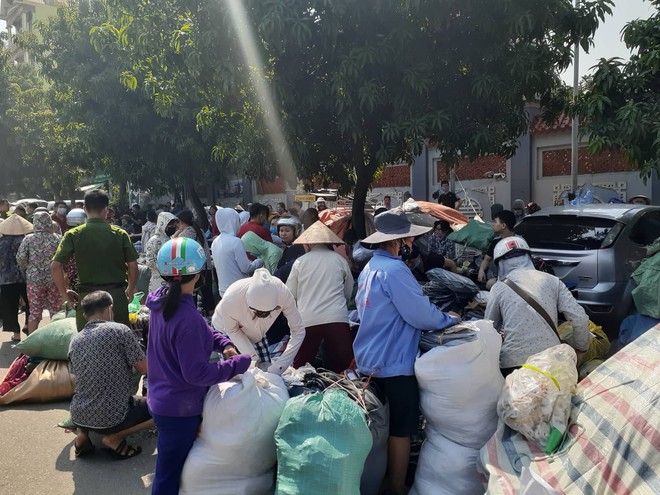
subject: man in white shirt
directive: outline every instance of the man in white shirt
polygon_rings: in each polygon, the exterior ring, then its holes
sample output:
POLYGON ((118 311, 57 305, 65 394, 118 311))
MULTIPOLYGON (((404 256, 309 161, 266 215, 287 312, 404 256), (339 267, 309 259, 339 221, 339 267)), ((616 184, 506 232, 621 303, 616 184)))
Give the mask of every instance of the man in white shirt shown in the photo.
POLYGON ((229 337, 240 353, 253 355, 270 373, 281 375, 292 363, 305 337, 305 328, 294 298, 285 284, 269 273, 266 268, 257 269, 252 278, 238 280, 227 289, 212 318, 212 323, 215 328, 229 337), (271 363, 265 338, 267 332, 281 313, 287 318, 291 336, 286 349, 282 355, 271 363))

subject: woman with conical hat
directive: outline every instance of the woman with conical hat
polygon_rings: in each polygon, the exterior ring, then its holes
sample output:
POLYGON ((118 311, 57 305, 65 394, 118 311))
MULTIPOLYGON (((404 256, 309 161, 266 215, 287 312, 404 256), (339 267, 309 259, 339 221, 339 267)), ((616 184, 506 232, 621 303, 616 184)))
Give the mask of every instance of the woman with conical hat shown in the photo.
POLYGON ((17 263, 16 256, 19 248, 25 236, 33 231, 32 224, 17 214, 13 214, 8 218, 0 223, 0 317, 3 323, 3 331, 13 332, 12 342, 19 342, 21 329, 18 319, 20 298, 26 302, 26 324, 29 317, 29 306, 27 306, 28 299, 26 291, 25 275, 17 263))
POLYGON ((293 243, 308 246, 309 251, 294 262, 286 283, 295 298, 306 329, 305 338, 294 360, 294 367, 300 367, 308 362, 312 364, 322 342, 324 343, 324 367, 338 373, 347 369, 353 359, 352 339, 348 322, 348 313, 347 304, 351 296, 354 282, 347 260, 332 249, 332 245, 343 244, 342 240, 337 236, 321 221, 317 221, 302 233, 293 243))

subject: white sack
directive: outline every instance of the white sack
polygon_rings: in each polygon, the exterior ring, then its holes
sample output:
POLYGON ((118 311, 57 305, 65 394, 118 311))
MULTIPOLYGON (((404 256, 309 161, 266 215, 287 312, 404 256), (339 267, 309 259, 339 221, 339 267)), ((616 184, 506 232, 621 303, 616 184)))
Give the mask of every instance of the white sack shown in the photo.
MULTIPOLYGON (((431 350, 418 358, 415 364, 415 372, 419 385, 421 411, 429 427, 452 441, 464 446, 478 449, 482 447, 497 429, 497 404, 504 382, 499 367, 499 355, 502 339, 490 321, 481 320, 474 322, 470 322, 477 331, 477 339, 470 342, 452 341, 431 350)), ((437 469, 443 469, 440 464, 437 469)))
POLYGON ((427 438, 421 448, 414 484, 408 495, 481 495, 485 492, 476 467, 479 450, 459 445, 449 440, 442 435, 432 430, 427 430, 427 438))
POLYGON ((276 463, 276 450, 274 433, 288 397, 286 387, 281 377, 254 368, 228 382, 221 383, 211 387, 205 398, 201 431, 188 456, 183 470, 180 495, 268 495, 274 492, 274 467, 276 463))

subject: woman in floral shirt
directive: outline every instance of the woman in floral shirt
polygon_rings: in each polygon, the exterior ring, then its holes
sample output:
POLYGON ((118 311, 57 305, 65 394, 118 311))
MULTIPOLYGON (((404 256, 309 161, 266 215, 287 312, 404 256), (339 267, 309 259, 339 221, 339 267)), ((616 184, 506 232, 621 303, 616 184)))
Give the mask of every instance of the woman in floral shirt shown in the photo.
POLYGON ((27 287, 27 295, 31 311, 28 321, 28 334, 37 329, 44 309, 48 310, 51 316, 60 309, 61 301, 56 287, 53 281, 50 270, 50 264, 59 244, 61 236, 53 232, 52 220, 47 212, 36 212, 33 219, 34 233, 26 236, 19 247, 16 257, 19 266, 24 270, 27 287))
MULTIPOLYGON (((16 259, 16 254, 25 235, 33 231, 32 224, 14 213, 0 224, 0 317, 3 321, 3 331, 13 332, 12 342, 20 342, 20 325, 18 320, 19 308, 21 297, 28 304, 24 274, 18 265, 16 259)), ((29 317, 29 308, 26 308, 26 317, 29 317)))
POLYGON ((448 221, 435 221, 433 230, 428 235, 428 249, 429 253, 436 253, 441 255, 448 259, 454 259, 455 255, 455 246, 453 241, 450 241, 447 237, 452 231, 448 221))

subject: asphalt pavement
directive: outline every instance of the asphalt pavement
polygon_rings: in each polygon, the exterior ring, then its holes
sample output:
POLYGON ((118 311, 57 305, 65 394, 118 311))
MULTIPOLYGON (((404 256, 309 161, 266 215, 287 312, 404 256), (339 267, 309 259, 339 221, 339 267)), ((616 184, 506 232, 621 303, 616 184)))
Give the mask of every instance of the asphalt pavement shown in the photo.
MULTIPOLYGON (((0 434, 2 449, 0 456, 0 495, 44 494, 49 495, 116 495, 149 494, 156 460, 156 438, 148 433, 131 437, 128 441, 142 446, 143 452, 135 458, 122 461, 114 460, 103 450, 98 436, 92 435, 96 450, 90 457, 75 459, 73 444, 75 435, 57 427, 57 423, 68 417, 69 401, 46 404, 20 404, 5 406, 0 405, 0 434)), ((12 347, 10 332, 0 332, 0 378, 4 378, 11 363, 20 353, 12 347)))

